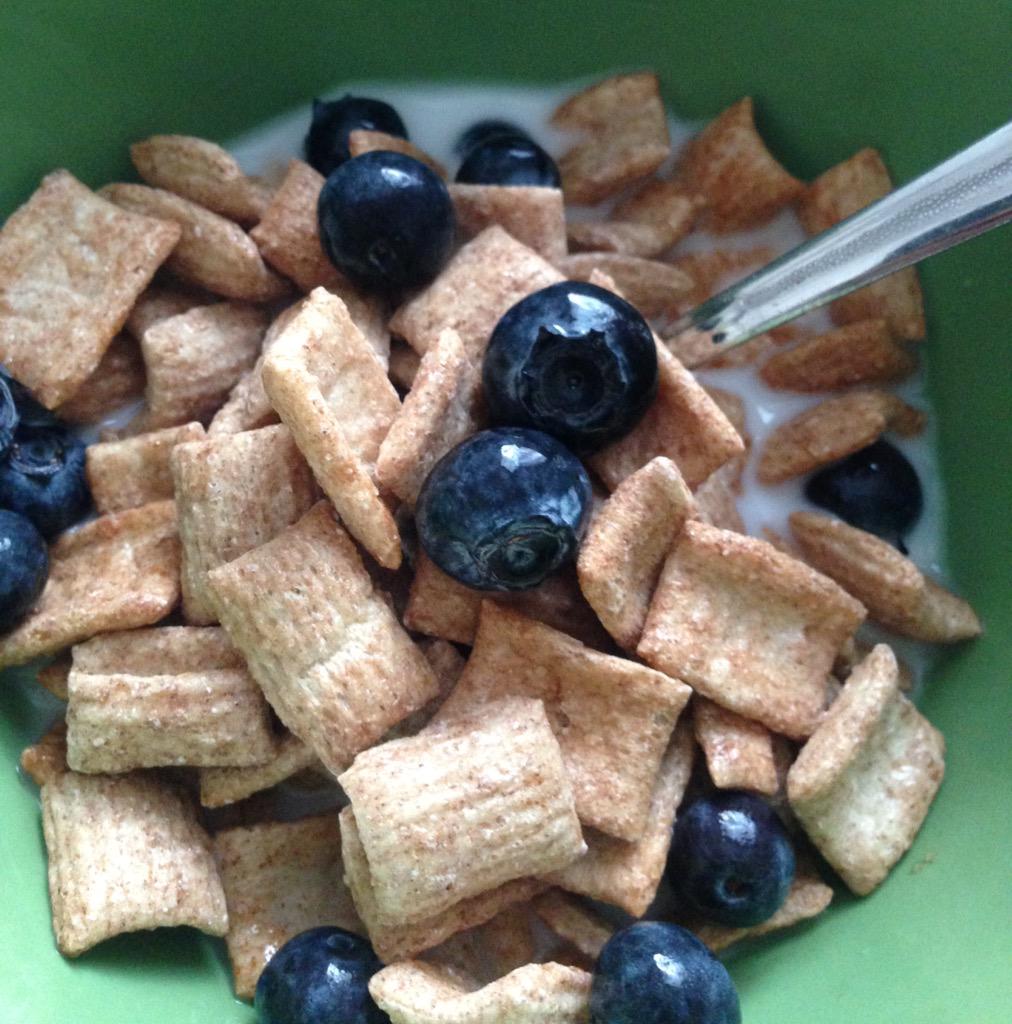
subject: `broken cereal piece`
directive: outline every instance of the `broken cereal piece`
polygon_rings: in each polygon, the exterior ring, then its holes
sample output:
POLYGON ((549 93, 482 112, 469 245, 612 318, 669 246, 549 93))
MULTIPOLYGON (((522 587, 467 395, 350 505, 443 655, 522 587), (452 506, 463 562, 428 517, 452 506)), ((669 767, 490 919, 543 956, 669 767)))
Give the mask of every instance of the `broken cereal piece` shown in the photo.
POLYGON ((758 722, 740 716, 698 695, 693 700, 693 720, 696 739, 704 754, 711 780, 718 789, 743 789, 773 796, 778 791, 778 781, 773 752, 773 737, 767 728, 758 722))
POLYGON ((567 234, 562 193, 560 189, 532 186, 511 186, 455 183, 448 186, 454 204, 458 228, 465 239, 471 239, 492 225, 498 225, 519 242, 553 263, 567 254, 567 234))
POLYGON ((247 767, 212 767, 199 769, 200 802, 204 807, 215 808, 234 803, 279 784, 306 770, 319 766, 319 761, 314 752, 293 734, 286 733, 275 743, 275 751, 271 758, 263 764, 247 767))
POLYGON ((682 271, 668 263, 612 252, 583 252, 567 256, 557 262, 558 269, 569 279, 594 282, 592 276, 595 271, 608 275, 621 295, 647 318, 662 316, 675 308, 683 294, 692 287, 692 282, 682 271))
POLYGON ((68 771, 67 760, 67 726, 65 721, 61 718, 35 743, 24 750, 20 758, 20 769, 26 774, 40 787, 57 778, 68 771))
POLYGON ((447 178, 447 171, 441 164, 409 140, 380 131, 357 129, 350 132, 348 139, 349 153, 354 157, 377 150, 398 153, 421 162, 441 178, 447 178))
POLYGON ((614 929, 582 900, 556 887, 538 898, 532 904, 534 912, 554 933, 574 947, 592 964, 596 962, 601 950, 614 933, 614 929))
POLYGON ((90 425, 98 423, 144 395, 146 375, 142 351, 135 340, 122 332, 113 338, 97 367, 70 399, 58 406, 54 411, 59 418, 77 425, 90 425))

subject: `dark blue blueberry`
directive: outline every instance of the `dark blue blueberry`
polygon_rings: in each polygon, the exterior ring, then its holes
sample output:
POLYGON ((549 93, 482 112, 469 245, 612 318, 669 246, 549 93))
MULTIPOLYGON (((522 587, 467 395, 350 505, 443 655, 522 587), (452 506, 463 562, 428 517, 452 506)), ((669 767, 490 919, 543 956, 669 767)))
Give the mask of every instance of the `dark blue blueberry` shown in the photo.
POLYGON ((351 158, 349 147, 349 134, 355 130, 372 130, 407 139, 408 133, 402 120, 394 108, 385 102, 371 98, 347 95, 335 101, 313 100, 311 124, 305 140, 305 152, 307 160, 317 171, 326 177, 336 168, 351 158))
POLYGON ((424 484, 417 504, 416 519, 419 539, 427 554, 442 570, 465 585, 480 590, 525 590, 535 586, 574 556, 588 517, 592 486, 580 461, 555 439, 535 431, 520 429, 484 430, 461 443, 438 462, 424 484))
POLYGON ((794 878, 795 860, 792 845, 781 821, 765 801, 748 792, 724 791, 698 798, 680 811, 676 821, 668 867, 668 876, 684 907, 710 920, 734 927, 748 927, 765 921, 782 906, 794 878))
POLYGON ((459 157, 464 157, 476 146, 496 136, 507 135, 524 138, 528 138, 527 133, 511 122, 498 119, 486 119, 475 123, 462 132, 454 145, 454 151, 459 157))
POLYGON ((604 946, 598 960, 592 985, 590 1010, 592 1024, 740 1024, 741 1018, 738 995, 724 965, 690 932, 676 925, 656 922, 640 922, 616 933, 604 946))
POLYGON ((42 591, 48 577, 49 563, 45 541, 30 521, 22 515, 6 510, 0 510, 0 634, 15 627, 31 608, 42 591))
POLYGON ((383 967, 367 940, 336 927, 320 927, 300 933, 282 946, 266 966, 257 983, 254 1000, 258 1024, 389 1024, 389 1017, 375 1005, 368 992, 369 979, 383 967))
POLYGON ((15 433, 20 419, 17 407, 9 386, 4 378, 0 375, 0 461, 5 457, 14 439, 15 433))
POLYGON ((909 461, 896 447, 883 439, 814 473, 805 484, 805 496, 814 504, 831 512, 851 525, 895 543, 916 523, 923 510, 923 492, 917 473, 909 461))
POLYGON ((522 299, 502 316, 491 336, 483 364, 483 389, 493 423, 533 427, 558 437, 580 453, 595 450, 626 434, 641 419, 657 393, 657 351, 650 328, 635 308, 611 292, 589 283, 565 281, 547 287, 522 299))
POLYGON ((0 365, 0 378, 7 387, 13 399, 18 415, 18 423, 24 427, 36 427, 59 426, 59 420, 34 399, 28 390, 8 373, 4 368, 0 365))
POLYGON ((345 162, 329 176, 319 196, 318 213, 321 240, 331 262, 351 279, 366 288, 393 291, 424 285, 436 276, 448 258, 454 237, 455 221, 452 201, 442 180, 425 165, 410 157, 388 151, 373 151, 345 162))
POLYGON ((9 509, 29 518, 44 537, 50 539, 81 519, 90 507, 90 495, 85 476, 85 446, 65 429, 51 427, 29 428, 22 424, 18 429, 6 457, 0 463, 0 507, 9 509))
POLYGON ((537 143, 523 135, 494 134, 469 149, 454 179, 459 183, 514 186, 538 186, 552 188, 561 188, 561 177, 555 161, 537 143))

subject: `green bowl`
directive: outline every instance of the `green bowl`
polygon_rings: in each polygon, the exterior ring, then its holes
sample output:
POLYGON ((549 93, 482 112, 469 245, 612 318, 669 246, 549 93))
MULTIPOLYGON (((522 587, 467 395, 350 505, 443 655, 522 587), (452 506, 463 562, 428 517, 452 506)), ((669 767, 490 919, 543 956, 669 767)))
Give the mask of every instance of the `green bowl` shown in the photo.
MULTIPOLYGON (((658 69, 671 104, 685 117, 707 118, 746 92, 757 98, 763 133, 794 174, 810 178, 865 145, 880 146, 901 182, 997 126, 1012 110, 1012 23, 991 0, 764 4, 749 0, 650 3, 597 0, 502 3, 388 0, 278 3, 181 0, 166 4, 7 0, 0 10, 0 131, 4 152, 0 181, 0 216, 6 216, 53 166, 66 166, 92 186, 128 173, 127 143, 158 130, 226 139, 344 80, 369 78, 553 82, 639 66, 658 69)), ((958 587, 982 614, 988 631, 981 640, 946 653, 927 688, 922 708, 945 733, 949 747, 947 779, 918 841, 879 892, 861 901, 841 893, 824 919, 753 946, 730 962, 749 1024, 895 1024, 909 1022, 1000 1024, 1010 1019, 1006 942, 1010 910, 1007 859, 1012 604, 1009 597, 1011 479, 997 467, 1012 448, 1008 401, 1011 235, 1007 228, 932 261, 922 269, 930 328, 925 354, 947 488, 949 563, 958 587)), ((0 845, 3 957, 0 973, 0 1022, 114 1024, 252 1021, 252 1010, 233 1000, 223 945, 185 930, 115 938, 73 962, 62 959, 52 943, 37 798, 13 767, 39 716, 22 686, 0 688, 0 845)))

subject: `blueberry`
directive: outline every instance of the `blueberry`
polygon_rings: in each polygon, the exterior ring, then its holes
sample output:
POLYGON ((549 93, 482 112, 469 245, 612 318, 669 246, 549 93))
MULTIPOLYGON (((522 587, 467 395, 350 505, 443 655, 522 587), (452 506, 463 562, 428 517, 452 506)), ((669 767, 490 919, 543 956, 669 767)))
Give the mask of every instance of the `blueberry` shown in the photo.
POLYGON ((14 512, 0 509, 0 632, 6 632, 14 627, 31 608, 44 588, 49 573, 49 562, 45 541, 29 519, 14 512))
POLYGON ((333 265, 364 287, 392 291, 424 285, 437 275, 448 257, 456 231, 453 204, 442 180, 425 165, 410 157, 387 151, 373 151, 347 161, 330 174, 320 194, 317 210, 322 243, 333 265))
POLYGON ((20 418, 19 413, 9 386, 4 378, 0 375, 0 460, 5 457, 13 441, 20 418))
POLYGON ((522 138, 528 138, 527 133, 511 122, 498 119, 485 119, 473 124, 463 131, 454 145, 454 150, 459 157, 464 157, 476 146, 492 138, 502 135, 510 135, 522 138))
POLYGON ((580 461, 555 439, 535 431, 514 428, 482 431, 461 443, 436 464, 423 486, 417 505, 416 520, 419 539, 430 558, 445 572, 467 586, 481 590, 524 590, 536 586, 573 556, 588 520, 591 492, 590 481, 580 461))
POLYGON ((0 379, 6 386, 12 398, 18 414, 18 423, 24 427, 35 427, 58 426, 60 421, 39 403, 34 398, 28 390, 8 373, 4 368, 0 365, 0 379))
POLYGON ((367 940, 337 927, 319 927, 300 933, 279 949, 262 972, 256 987, 254 1001, 258 1024, 389 1024, 389 1017, 375 1005, 368 991, 369 979, 383 967, 367 940))
POLYGON ((920 516, 923 508, 923 493, 917 473, 909 461, 896 447, 883 439, 814 473, 805 484, 805 495, 812 503, 833 513, 851 525, 895 542, 909 530, 920 516))
POLYGON ((741 1016, 737 992, 723 964, 690 932, 676 925, 656 922, 641 922, 619 931, 604 945, 598 960, 591 989, 590 1012, 592 1024, 740 1024, 741 1016))
POLYGON ((492 422, 537 428, 559 438, 579 452, 593 451, 626 434, 641 419, 657 393, 657 353, 651 330, 637 310, 612 292, 588 283, 564 281, 528 295, 506 312, 493 330, 484 360, 482 381, 492 422))
POLYGON ((85 446, 65 430, 58 427, 29 428, 22 424, 18 429, 5 459, 0 462, 0 507, 17 512, 31 520, 42 535, 49 539, 80 520, 90 507, 90 495, 85 476, 85 446))
POLYGON ((538 186, 552 188, 561 188, 561 177, 555 161, 534 141, 522 135, 495 134, 472 147, 463 160, 455 179, 458 183, 515 186, 538 186))
POLYGON ((779 818, 765 801, 748 792, 725 791, 709 796, 699 797, 680 812, 676 821, 668 867, 668 876, 685 907, 710 920, 733 927, 748 927, 765 921, 782 906, 794 878, 795 859, 790 840, 779 818))
POLYGON ((326 177, 338 166, 350 159, 349 138, 351 132, 358 129, 372 130, 407 139, 408 135, 404 123, 394 108, 385 102, 371 98, 346 95, 335 101, 313 100, 311 124, 304 143, 307 161, 320 173, 326 177))

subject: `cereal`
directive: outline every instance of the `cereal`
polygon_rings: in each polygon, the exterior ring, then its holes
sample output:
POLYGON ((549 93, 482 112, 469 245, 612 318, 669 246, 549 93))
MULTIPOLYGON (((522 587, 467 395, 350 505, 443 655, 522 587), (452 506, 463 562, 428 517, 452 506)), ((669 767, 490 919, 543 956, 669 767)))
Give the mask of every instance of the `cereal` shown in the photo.
POLYGON ((727 708, 796 739, 809 735, 816 725, 823 706, 824 682, 839 648, 863 620, 864 608, 831 580, 760 540, 690 520, 677 538, 660 576, 637 653, 650 664, 689 683, 694 689, 727 708))
POLYGON ((702 197, 687 191, 682 183, 674 180, 653 179, 645 182, 630 195, 619 201, 611 213, 617 222, 648 225, 662 234, 665 242, 664 248, 670 248, 691 231, 698 213, 705 203, 702 197))
POLYGON ((37 683, 58 699, 66 701, 67 697, 67 683, 72 662, 69 653, 60 655, 49 664, 38 670, 37 675, 37 683))
POLYGON ((180 239, 179 227, 165 220, 120 210, 89 190, 64 170, 47 175, 31 198, 8 218, 0 234, 0 362, 48 408, 55 408, 73 397, 97 367, 126 318, 135 300, 180 239))
POLYGON ((582 134, 583 138, 558 160, 567 201, 579 204, 594 204, 614 194, 633 182, 654 172, 670 154, 668 125, 656 75, 649 73, 635 73, 608 78, 574 95, 556 109, 551 120, 553 127, 582 134))
POLYGON ((129 403, 140 399, 144 393, 146 382, 146 372, 140 347, 134 339, 121 332, 113 338, 96 368, 86 379, 72 397, 54 410, 57 416, 67 422, 78 425, 88 425, 100 422, 129 403))
POLYGON ((742 491, 741 480, 747 456, 742 455, 734 458, 716 470, 698 487, 693 495, 696 515, 700 520, 712 526, 744 534, 747 530, 739 512, 737 500, 742 491))
POLYGON ((684 253, 672 259, 671 263, 693 281, 693 289, 684 295, 680 312, 688 310, 703 302, 736 281, 760 268, 774 259, 776 253, 772 248, 762 246, 744 249, 722 249, 684 253))
MULTIPOLYGON (((661 228, 648 224, 614 221, 575 221, 566 224, 566 238, 569 250, 575 253, 614 253, 648 259, 657 256, 666 249, 665 236, 661 228)), ((556 261, 566 254, 562 252, 553 257, 556 261)))
POLYGON ((215 300, 209 292, 173 282, 169 284, 157 279, 137 298, 124 327, 139 342, 148 328, 161 321, 188 311, 196 306, 207 305, 215 300))
POLYGON ((313 927, 332 925, 354 932, 364 931, 343 878, 338 816, 327 814, 284 823, 273 823, 229 829, 218 833, 212 841, 228 908, 229 926, 226 938, 237 998, 252 999, 260 973, 278 949, 294 936, 313 927))
POLYGON ((274 755, 263 764, 249 767, 214 767, 199 769, 200 802, 204 807, 215 808, 238 802, 253 794, 270 788, 320 764, 314 752, 296 737, 289 733, 276 741, 274 755))
POLYGON ((899 691, 897 662, 890 648, 880 644, 857 666, 813 736, 802 749, 788 775, 788 795, 794 811, 812 842, 854 892, 862 896, 876 888, 911 844, 923 822, 944 774, 944 740, 899 691))
POLYGON ((491 225, 497 225, 509 233, 513 238, 553 263, 567 254, 567 232, 562 191, 546 187, 456 183, 448 186, 456 214, 458 229, 465 239, 471 239, 491 225))
POLYGON ((692 287, 692 282, 681 270, 667 263, 614 252, 584 252, 567 256, 556 262, 559 269, 568 279, 591 281, 594 271, 602 272, 612 279, 620 294, 647 318, 659 317, 672 312, 681 296, 692 287))
POLYGON ((696 739, 704 754, 710 777, 716 787, 722 789, 747 789, 767 795, 774 795, 778 789, 778 779, 773 754, 772 734, 760 723, 740 716, 698 695, 693 700, 693 721, 696 739))
POLYGON ((983 629, 971 606, 924 575, 909 558, 902 555, 886 541, 841 522, 812 513, 796 512, 789 517, 792 533, 806 559, 866 605, 871 618, 899 634, 930 643, 953 643, 979 635, 983 629))
POLYGON ((327 504, 322 502, 272 540, 208 574, 212 602, 233 643, 243 652, 250 670, 284 724, 312 748, 331 772, 340 772, 358 752, 381 738, 390 728, 436 695, 438 688, 432 669, 375 589, 350 538, 335 522, 327 504))
POLYGON ((42 821, 49 858, 49 888, 56 942, 62 954, 74 957, 116 934, 160 927, 188 925, 220 937, 229 925, 225 901, 207 837, 198 824, 191 802, 179 791, 149 776, 134 774, 115 777, 81 775, 67 771, 42 787, 42 821))
POLYGON ((536 951, 529 905, 514 905, 484 924, 458 933, 423 955, 425 961, 450 971, 459 980, 466 981, 473 990, 492 982, 535 960, 536 951))
POLYGON ((559 889, 553 889, 533 901, 533 908, 538 917, 561 938, 577 949, 591 964, 595 963, 602 949, 615 930, 581 900, 559 889))
POLYGON ((429 723, 453 689, 463 671, 466 660, 452 644, 440 639, 421 641, 419 645, 432 668, 438 684, 438 693, 429 702, 396 725, 386 736, 386 740, 415 735, 429 723))
POLYGON ((388 373, 392 382, 399 391, 407 393, 412 387, 420 365, 421 356, 404 342, 394 338, 391 344, 388 373))
POLYGON ((418 147, 406 139, 380 131, 357 129, 350 132, 348 139, 348 148, 352 157, 375 151, 395 152, 407 156, 424 164, 441 178, 447 178, 447 171, 441 164, 418 147))
POLYGON ((166 500, 100 518, 60 537, 51 548, 49 581, 31 613, 15 629, 0 638, 0 668, 21 664, 41 656, 55 653, 98 633, 138 627, 158 621, 172 610, 179 598, 179 544, 174 503, 166 500))
POLYGON ((67 727, 65 721, 61 718, 34 744, 23 750, 20 759, 20 768, 40 787, 57 778, 68 771, 67 760, 67 727))

